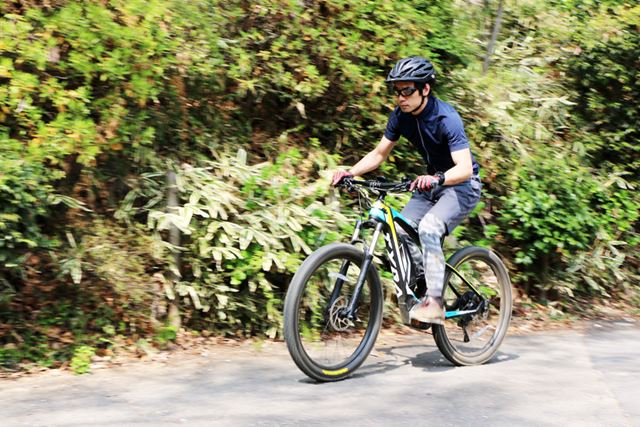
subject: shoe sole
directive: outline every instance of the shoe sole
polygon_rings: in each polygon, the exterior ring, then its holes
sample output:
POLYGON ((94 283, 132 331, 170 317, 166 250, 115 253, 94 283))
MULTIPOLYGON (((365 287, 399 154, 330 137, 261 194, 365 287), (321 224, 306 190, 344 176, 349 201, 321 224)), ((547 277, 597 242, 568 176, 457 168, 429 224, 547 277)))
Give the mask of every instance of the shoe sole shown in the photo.
POLYGON ((410 313, 410 318, 411 320, 415 320, 422 323, 426 323, 442 325, 444 324, 444 318, 442 317, 423 317, 418 314, 410 313))

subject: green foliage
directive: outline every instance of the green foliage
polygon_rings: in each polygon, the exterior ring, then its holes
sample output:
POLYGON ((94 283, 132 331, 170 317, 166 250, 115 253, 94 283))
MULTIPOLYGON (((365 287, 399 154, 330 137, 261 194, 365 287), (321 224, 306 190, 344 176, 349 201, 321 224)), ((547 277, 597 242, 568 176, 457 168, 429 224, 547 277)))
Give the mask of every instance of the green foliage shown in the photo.
POLYGON ((169 261, 165 259, 164 249, 152 235, 146 235, 141 227, 131 225, 126 228, 112 221, 106 222, 97 217, 88 227, 76 233, 80 239, 78 243, 71 232, 66 232, 70 243, 67 252, 59 261, 62 275, 69 275, 75 285, 84 285, 83 276, 88 274, 90 283, 97 281, 108 284, 127 306, 146 305, 152 300, 161 283, 158 278, 153 277, 155 273, 163 271, 169 261))
POLYGON ((53 223, 52 212, 61 201, 54 186, 64 184, 80 167, 94 165, 98 154, 117 152, 129 147, 135 149, 151 141, 154 134, 146 119, 149 115, 144 106, 158 96, 163 81, 162 76, 174 57, 164 54, 173 42, 162 28, 166 9, 164 1, 135 1, 123 3, 117 2, 109 8, 94 2, 70 2, 57 9, 24 8, 23 13, 16 13, 8 6, 0 21, 0 144, 3 148, 0 171, 0 273, 15 270, 22 274, 21 264, 30 250, 51 248, 55 242, 44 231, 53 223))
MULTIPOLYGON (((633 282, 633 267, 637 244, 638 197, 627 179, 633 179, 629 173, 605 164, 598 148, 605 140, 594 134, 585 132, 584 119, 578 114, 585 99, 561 78, 576 68, 565 67, 566 61, 582 61, 586 64, 595 64, 594 58, 579 58, 575 40, 582 26, 573 27, 564 24, 575 19, 563 9, 544 2, 506 2, 505 23, 489 73, 480 77, 471 67, 457 75, 467 86, 452 89, 452 96, 458 99, 468 134, 474 145, 484 176, 483 206, 473 213, 474 224, 483 227, 465 227, 456 234, 477 244, 494 245, 515 264, 517 270, 512 272, 516 283, 525 284, 527 292, 568 297, 575 292, 599 295, 626 291, 633 282), (616 262, 605 262, 607 268, 594 268, 598 254, 609 251, 610 246, 617 248, 616 262), (629 241, 628 245, 620 246, 619 241, 629 241), (589 271, 584 277, 577 271, 589 271)), ((605 120, 615 124, 619 119, 613 114, 605 120)), ((621 144, 609 144, 612 150, 622 149, 621 144)), ((631 34, 625 31, 618 34, 628 38, 631 34)), ((635 114, 636 108, 631 108, 629 114, 635 114)), ((635 67, 626 67, 633 74, 635 67)), ((593 125, 600 122, 591 118, 593 125)))
POLYGON ((518 170, 519 174, 511 192, 505 197, 500 219, 504 229, 514 242, 521 243, 514 262, 529 265, 541 262, 544 258, 547 265, 537 267, 549 268, 549 263, 554 254, 567 256, 577 251, 586 249, 592 241, 599 226, 604 221, 597 213, 592 203, 601 188, 588 172, 569 161, 559 162, 552 151, 545 155, 538 155, 535 162, 530 159, 518 170))
POLYGON ((47 207, 40 202, 48 200, 53 192, 44 164, 25 162, 22 157, 21 148, 17 141, 4 141, 0 133, 0 143, 3 147, 3 153, 0 159, 0 206, 2 206, 0 213, 0 266, 10 271, 14 271, 24 260, 26 250, 37 248, 45 248, 51 245, 51 241, 41 232, 37 221, 49 214, 47 207))
POLYGON ((149 227, 162 233, 175 225, 184 235, 181 247, 172 249, 180 251, 182 262, 181 279, 169 294, 169 298, 182 297, 185 303, 199 311, 189 315, 231 335, 241 331, 247 334, 262 333, 272 337, 277 334, 281 323, 281 308, 284 286, 303 260, 313 249, 341 237, 336 231, 344 216, 332 211, 334 207, 321 204, 318 199, 326 196, 329 186, 326 178, 312 183, 307 177, 312 170, 326 166, 326 155, 310 150, 304 157, 297 149, 281 154, 274 163, 247 164, 245 151, 240 150, 236 157, 222 155, 218 161, 208 163, 206 167, 183 165, 177 170, 178 188, 182 204, 175 212, 167 212, 163 204, 145 207, 142 211, 135 208, 135 200, 142 195, 158 203, 162 200, 163 182, 150 180, 145 187, 127 197, 128 202, 120 212, 121 216, 138 214, 148 209, 149 227))
POLYGON ((19 351, 13 346, 8 346, 10 347, 0 348, 0 369, 8 370, 9 369, 14 369, 18 365, 21 360, 21 355, 19 351))
POLYGON ((593 161, 597 166, 627 171, 637 179, 640 178, 640 147, 637 142, 640 137, 640 113, 638 107, 640 103, 640 67, 638 61, 638 46, 640 46, 640 5, 620 4, 592 9, 585 20, 576 23, 578 29, 573 36, 576 46, 574 55, 569 58, 564 67, 578 93, 576 112, 580 115, 583 130, 588 133, 584 138, 593 161))
POLYGON ((30 275, 25 285, 3 289, 2 295, 9 297, 0 301, 0 349, 6 349, 2 353, 2 368, 13 369, 18 363, 33 362, 46 366, 59 366, 73 356, 75 341, 94 347, 109 348, 119 334, 153 334, 155 324, 167 314, 167 303, 163 292, 164 280, 158 272, 167 270, 166 262, 160 255, 163 251, 156 246, 157 240, 135 227, 125 228, 116 223, 96 220, 79 223, 68 235, 69 241, 50 253, 55 257, 41 263, 48 266, 47 274, 30 275))
POLYGON ((625 268, 625 264, 629 257, 623 250, 628 246, 627 242, 613 240, 604 233, 600 233, 589 251, 582 252, 570 260, 567 270, 561 275, 555 286, 561 295, 572 297, 576 291, 611 298, 613 293, 622 292, 628 295, 633 295, 638 291, 637 287, 640 282, 640 276, 636 270, 625 268))
POLYGON ((166 345, 168 342, 173 341, 177 338, 177 328, 174 326, 167 325, 169 326, 164 326, 157 331, 155 337, 155 341, 161 345, 166 345))
MULTIPOLYGON (((393 63, 401 57, 418 52, 429 57, 445 69, 459 67, 469 60, 474 49, 464 38, 467 33, 456 18, 450 1, 408 3, 373 0, 358 2, 331 1, 318 3, 303 3, 280 0, 270 0, 259 4, 240 2, 210 3, 216 17, 215 28, 225 28, 218 34, 192 34, 205 38, 208 45, 218 47, 210 55, 220 66, 212 71, 199 66, 193 69, 196 73, 206 70, 208 74, 187 74, 184 78, 184 96, 193 99, 190 116, 197 120, 175 120, 164 131, 174 141, 182 140, 185 131, 197 135, 217 137, 212 141, 202 141, 215 151, 215 140, 238 141, 243 145, 250 139, 252 152, 274 158, 280 150, 280 144, 271 146, 264 141, 284 135, 297 141, 305 141, 310 135, 319 138, 327 149, 338 147, 346 154, 359 153, 379 140, 389 105, 389 98, 382 80, 393 63), (212 97, 216 103, 200 103, 201 96, 212 97)), ((411 151, 401 146, 401 152, 411 151)), ((196 53, 187 50, 186 56, 196 53)))
POLYGON ((95 353, 96 349, 92 347, 84 345, 81 345, 75 349, 70 365, 73 372, 78 375, 85 374, 90 372, 90 368, 91 360, 95 353))
MULTIPOLYGON (((480 69, 493 22, 495 2, 340 0, 313 2, 270 0, 260 2, 151 0, 85 2, 59 0, 47 2, 0 2, 0 364, 11 367, 25 359, 54 366, 72 357, 74 341, 98 348, 123 333, 156 334, 152 325, 165 320, 169 300, 179 302, 185 323, 226 333, 277 335, 283 296, 287 281, 310 249, 343 237, 348 223, 329 192, 326 176, 337 164, 352 165, 378 142, 394 99, 388 96, 383 79, 397 58, 418 53, 433 59, 440 74, 435 94, 452 103, 461 114, 484 180, 483 202, 455 233, 462 241, 497 247, 512 268, 516 283, 534 296, 565 298, 575 295, 614 297, 637 290, 640 244, 638 229, 640 155, 638 145, 640 9, 624 0, 505 0, 503 24, 487 74, 480 69), (177 172, 181 208, 167 213, 165 176, 169 168, 177 172), (176 226, 184 236, 179 248, 167 244, 169 227, 176 226), (180 253, 183 264, 174 266, 171 254, 180 253), (177 284, 168 280, 170 272, 181 273, 177 284)), ((421 173, 422 161, 403 140, 379 173, 397 177, 421 173)), ((341 209, 351 215, 353 201, 341 209)))

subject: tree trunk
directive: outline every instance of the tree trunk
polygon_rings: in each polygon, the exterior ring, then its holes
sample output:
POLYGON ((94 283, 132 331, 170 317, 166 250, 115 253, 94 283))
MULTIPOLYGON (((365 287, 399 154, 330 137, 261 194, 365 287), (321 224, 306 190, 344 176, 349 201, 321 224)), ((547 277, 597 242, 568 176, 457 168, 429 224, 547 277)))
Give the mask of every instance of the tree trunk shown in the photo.
POLYGON ((494 51, 496 41, 500 31, 503 11, 503 6, 504 0, 500 0, 499 3, 497 12, 490 41, 487 47, 487 52, 483 63, 483 67, 482 71, 484 75, 488 70, 490 63, 491 57, 494 51))
MULTIPOLYGON (((178 193, 176 184, 176 174, 172 171, 167 172, 167 208, 170 213, 176 213, 179 205, 178 193)), ((176 296, 169 304, 168 316, 167 319, 170 325, 178 328, 181 326, 181 322, 178 297, 176 296)), ((172 225, 169 232, 169 242, 174 246, 180 246, 180 232, 176 226, 172 225)), ((173 253, 173 260, 176 271, 180 271, 180 256, 178 252, 173 253)), ((171 287, 179 280, 179 276, 172 271, 170 273, 171 287)))

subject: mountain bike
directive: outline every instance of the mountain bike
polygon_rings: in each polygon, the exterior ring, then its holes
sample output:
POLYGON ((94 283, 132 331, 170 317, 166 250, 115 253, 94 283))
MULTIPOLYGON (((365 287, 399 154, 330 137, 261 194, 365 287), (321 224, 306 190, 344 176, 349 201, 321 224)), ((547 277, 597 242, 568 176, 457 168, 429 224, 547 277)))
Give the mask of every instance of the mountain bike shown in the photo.
POLYGON ((309 377, 320 382, 341 380, 351 375, 360 367, 372 350, 382 323, 384 300, 383 287, 374 259, 381 259, 380 265, 387 263, 393 280, 397 302, 403 323, 423 330, 431 327, 437 347, 450 362, 457 366, 481 364, 490 360, 496 353, 505 336, 510 322, 512 307, 511 285, 507 269, 497 255, 489 249, 473 246, 462 248, 447 259, 443 291, 445 318, 443 325, 410 322, 409 309, 426 294, 425 281, 418 276, 406 243, 398 234, 399 227, 421 248, 416 227, 400 213, 384 202, 388 194, 408 192, 411 181, 391 182, 382 179, 364 180, 344 178, 340 186, 358 194, 361 210, 368 209, 368 217, 357 219, 350 243, 331 243, 316 250, 306 258, 292 279, 286 295, 284 307, 284 337, 294 363, 309 377), (384 237, 387 260, 382 259, 375 251, 380 234, 384 237), (372 230, 368 244, 364 237, 368 230, 372 230))

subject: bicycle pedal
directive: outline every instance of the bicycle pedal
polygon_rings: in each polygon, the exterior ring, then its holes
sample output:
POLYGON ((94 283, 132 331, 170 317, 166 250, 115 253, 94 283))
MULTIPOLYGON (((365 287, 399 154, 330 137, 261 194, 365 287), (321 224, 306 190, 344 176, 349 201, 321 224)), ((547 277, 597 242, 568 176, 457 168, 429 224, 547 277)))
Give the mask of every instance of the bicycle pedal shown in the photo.
POLYGON ((430 329, 431 327, 431 323, 429 323, 421 322, 415 319, 411 319, 411 325, 410 325, 412 328, 425 331, 430 329))

